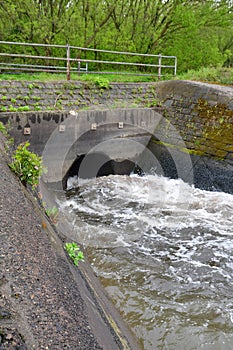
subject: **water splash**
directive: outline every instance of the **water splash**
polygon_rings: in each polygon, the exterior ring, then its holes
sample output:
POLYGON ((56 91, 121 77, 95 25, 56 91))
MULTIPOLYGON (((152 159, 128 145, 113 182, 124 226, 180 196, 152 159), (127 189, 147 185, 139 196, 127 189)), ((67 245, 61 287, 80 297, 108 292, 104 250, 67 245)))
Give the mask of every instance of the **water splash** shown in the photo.
POLYGON ((59 204, 76 228, 77 239, 84 245, 95 270, 112 299, 147 350, 162 349, 233 349, 233 302, 232 298, 233 256, 232 224, 233 196, 225 193, 203 191, 188 185, 181 180, 172 180, 154 175, 140 176, 111 176, 93 179, 79 183, 79 188, 73 191, 71 179, 67 200, 59 204))

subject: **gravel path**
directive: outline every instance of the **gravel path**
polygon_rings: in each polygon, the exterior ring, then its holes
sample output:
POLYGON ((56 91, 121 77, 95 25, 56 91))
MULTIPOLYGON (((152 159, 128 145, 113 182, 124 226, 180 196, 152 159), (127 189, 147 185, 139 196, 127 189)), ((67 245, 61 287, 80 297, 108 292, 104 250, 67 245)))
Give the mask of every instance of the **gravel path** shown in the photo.
POLYGON ((7 161, 3 146, 3 138, 0 133, 0 281, 0 350, 9 349, 19 350, 30 349, 45 349, 54 350, 68 349, 72 350, 77 349, 81 350, 102 349, 110 350, 119 349, 132 349, 127 345, 123 345, 99 314, 99 310, 92 299, 85 290, 86 283, 78 269, 70 264, 63 250, 61 241, 53 236, 50 225, 36 207, 36 201, 11 172, 7 165, 7 161), (93 318, 89 311, 93 312, 93 318))

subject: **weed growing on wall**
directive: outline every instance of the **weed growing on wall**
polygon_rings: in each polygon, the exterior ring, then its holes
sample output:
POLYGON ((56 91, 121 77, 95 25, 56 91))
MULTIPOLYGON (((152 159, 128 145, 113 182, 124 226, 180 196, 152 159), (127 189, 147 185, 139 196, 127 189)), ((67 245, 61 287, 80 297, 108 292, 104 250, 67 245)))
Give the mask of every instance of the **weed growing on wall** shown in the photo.
POLYGON ((48 217, 52 220, 53 223, 55 223, 58 215, 58 208, 54 206, 54 207, 46 209, 46 213, 48 217))
POLYGON ((7 130, 5 126, 1 121, 0 123, 0 131, 3 135, 7 136, 8 134, 7 130))
POLYGON ((75 266, 78 266, 79 261, 84 261, 84 255, 82 251, 80 251, 80 247, 75 243, 74 242, 70 243, 66 243, 64 247, 68 254, 72 260, 75 266))
POLYGON ((13 145, 14 143, 14 139, 10 137, 9 132, 9 131, 11 128, 11 126, 9 122, 5 125, 1 122, 0 123, 0 132, 5 136, 6 140, 4 142, 4 147, 7 152, 8 152, 13 145))
POLYGON ((43 171, 42 160, 43 159, 36 154, 28 150, 30 144, 27 140, 25 143, 20 144, 14 152, 12 156, 13 161, 9 165, 9 166, 13 171, 20 179, 23 184, 25 185, 29 184, 30 185, 34 188, 38 185, 39 181, 39 178, 43 171))
POLYGON ((98 76, 94 78, 94 81, 95 85, 99 87, 100 88, 105 89, 109 89, 110 87, 110 85, 109 80, 103 77, 100 77, 98 76))

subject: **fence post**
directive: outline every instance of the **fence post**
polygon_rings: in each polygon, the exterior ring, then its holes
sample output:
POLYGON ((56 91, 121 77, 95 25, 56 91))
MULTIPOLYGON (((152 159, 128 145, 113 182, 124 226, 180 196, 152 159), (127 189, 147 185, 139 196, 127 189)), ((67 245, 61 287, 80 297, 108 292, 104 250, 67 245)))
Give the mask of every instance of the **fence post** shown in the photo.
POLYGON ((161 68, 162 60, 162 56, 163 55, 159 54, 158 59, 158 79, 162 78, 161 77, 161 68))
POLYGON ((71 80, 70 79, 70 46, 71 45, 67 44, 67 49, 66 47, 67 53, 67 73, 66 78, 67 76, 67 81, 71 80))
POLYGON ((174 76, 176 76, 177 72, 177 57, 175 57, 175 61, 174 72, 174 76))

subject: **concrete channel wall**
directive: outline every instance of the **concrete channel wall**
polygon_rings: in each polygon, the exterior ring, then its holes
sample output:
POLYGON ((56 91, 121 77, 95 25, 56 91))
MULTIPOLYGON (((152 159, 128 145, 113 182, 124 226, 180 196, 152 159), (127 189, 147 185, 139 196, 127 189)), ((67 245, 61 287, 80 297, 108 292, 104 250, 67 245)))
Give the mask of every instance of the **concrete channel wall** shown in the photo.
MULTIPOLYGON (((221 190, 232 193, 233 189, 232 181, 233 151, 233 87, 189 81, 178 81, 174 80, 155 83, 146 83, 128 84, 118 83, 112 84, 107 88, 102 88, 91 83, 71 82, 44 83, 38 82, 20 82, 0 81, 0 120, 4 123, 10 122, 13 128, 11 133, 17 143, 29 140, 33 150, 40 154, 44 151, 45 145, 53 132, 61 127, 68 120, 77 119, 76 125, 83 124, 86 131, 70 150, 67 161, 62 171, 64 177, 76 156, 85 153, 87 149, 95 146, 110 138, 117 138, 122 140, 129 137, 138 143, 141 137, 143 145, 150 138, 149 147, 164 169, 163 175, 171 177, 177 177, 176 171, 170 167, 171 163, 168 153, 181 152, 180 158, 188 154, 191 159, 192 165, 190 171, 194 173, 194 184, 204 189, 211 189, 221 190), (150 118, 139 116, 138 109, 147 110, 153 110, 156 116, 153 128, 150 118), (106 115, 111 116, 111 122, 106 122, 106 115), (120 118, 125 113, 133 117, 120 118), (30 134, 24 133, 29 126, 30 134), (119 122, 125 124, 121 130, 119 122), (141 124, 137 124, 139 117, 141 124), (148 122, 150 126, 148 131, 148 122)), ((119 157, 124 155, 119 149, 119 157)), ((181 176, 185 181, 187 175, 181 176)), ((148 117, 152 112, 147 112, 148 117)))
MULTIPOLYGON (((16 81, 0 81, 0 121, 6 122, 12 119, 13 125, 23 132, 27 112, 34 112, 28 115, 29 124, 38 123, 42 120, 46 120, 51 123, 58 124, 62 122, 69 111, 80 111, 84 109, 101 110, 99 109, 111 110, 117 108, 152 108, 162 115, 168 121, 164 127, 171 140, 163 140, 171 144, 175 143, 169 132, 169 127, 174 126, 179 132, 187 148, 191 153, 215 157, 226 160, 229 164, 233 164, 233 147, 232 143, 233 125, 233 88, 224 86, 187 81, 173 81, 154 83, 143 83, 131 84, 115 83, 104 89, 89 82, 63 82, 51 83, 16 81)), ((24 138, 18 134, 20 141, 24 138)))

